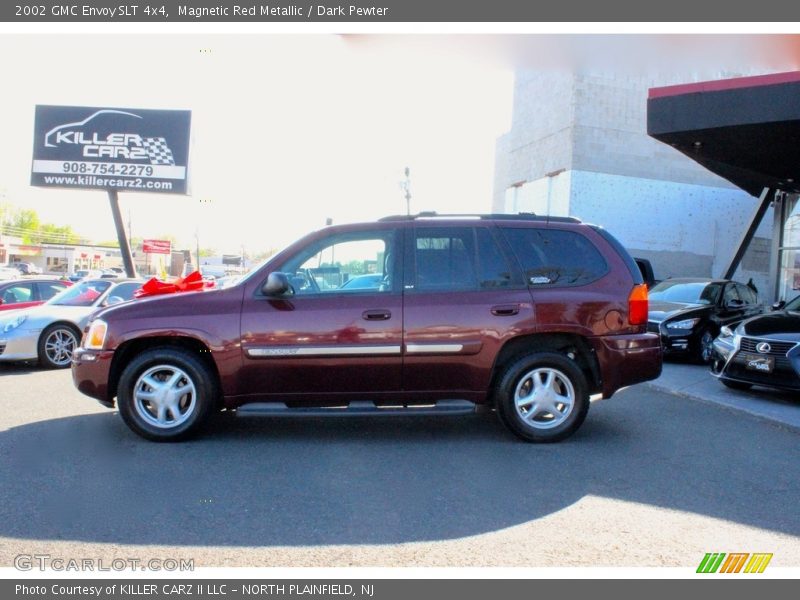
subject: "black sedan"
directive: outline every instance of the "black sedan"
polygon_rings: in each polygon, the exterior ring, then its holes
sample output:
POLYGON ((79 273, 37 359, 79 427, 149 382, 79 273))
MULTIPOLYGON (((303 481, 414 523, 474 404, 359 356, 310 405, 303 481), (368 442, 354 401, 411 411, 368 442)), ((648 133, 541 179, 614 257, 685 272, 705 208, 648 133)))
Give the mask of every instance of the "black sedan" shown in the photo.
POLYGON ((683 354, 699 362, 707 363, 711 360, 712 344, 723 326, 735 325, 747 318, 763 313, 764 308, 753 285, 721 279, 689 278, 676 278, 663 281, 652 288, 649 295, 648 331, 660 334, 665 355, 683 354))
POLYGON ((746 320, 734 329, 724 326, 720 335, 713 343, 712 373, 724 384, 734 389, 748 389, 754 384, 795 391, 800 390, 800 297, 797 297, 778 311, 746 320))

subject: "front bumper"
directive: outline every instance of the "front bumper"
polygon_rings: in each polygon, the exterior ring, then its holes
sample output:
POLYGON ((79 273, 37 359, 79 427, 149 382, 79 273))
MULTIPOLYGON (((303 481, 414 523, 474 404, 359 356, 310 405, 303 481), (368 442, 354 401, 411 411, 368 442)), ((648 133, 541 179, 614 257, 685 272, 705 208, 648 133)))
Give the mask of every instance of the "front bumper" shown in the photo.
POLYGON ((592 340, 603 379, 601 388, 603 397, 608 399, 621 388, 658 378, 662 371, 662 360, 663 356, 661 342, 658 336, 651 333, 599 337, 592 340))
POLYGON ((34 360, 38 358, 38 344, 42 329, 26 329, 18 328, 6 333, 0 333, 0 361, 15 361, 34 360))
POLYGON ((108 385, 110 378, 111 365, 114 354, 114 350, 98 351, 79 348, 73 353, 73 360, 71 368, 74 386, 81 392, 97 400, 102 404, 110 408, 114 408, 114 398, 108 385))
POLYGON ((786 354, 773 355, 774 367, 771 373, 766 373, 748 367, 747 353, 742 351, 738 341, 734 342, 733 338, 718 338, 714 341, 711 365, 712 375, 722 380, 766 386, 781 389, 800 390, 800 345, 794 348, 786 354))

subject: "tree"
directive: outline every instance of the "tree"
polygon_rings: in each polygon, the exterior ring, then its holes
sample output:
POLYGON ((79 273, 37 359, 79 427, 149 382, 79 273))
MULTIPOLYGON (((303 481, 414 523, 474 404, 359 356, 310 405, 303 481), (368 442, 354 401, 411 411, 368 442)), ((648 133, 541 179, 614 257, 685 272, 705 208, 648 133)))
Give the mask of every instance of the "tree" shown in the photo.
POLYGON ((6 204, 2 208, 2 218, 0 222, 4 233, 8 235, 21 238, 24 244, 57 243, 75 244, 81 242, 80 238, 69 225, 58 226, 54 224, 41 222, 37 212, 32 209, 19 209, 6 204))
POLYGON ((7 224, 4 230, 10 235, 21 238, 24 244, 33 244, 39 241, 36 237, 40 226, 40 221, 38 215, 35 210, 29 209, 15 209, 10 210, 9 218, 7 218, 7 224))
POLYGON ((40 226, 40 237, 39 242, 46 243, 59 243, 76 244, 80 242, 79 236, 74 232, 70 226, 58 226, 47 223, 40 226))

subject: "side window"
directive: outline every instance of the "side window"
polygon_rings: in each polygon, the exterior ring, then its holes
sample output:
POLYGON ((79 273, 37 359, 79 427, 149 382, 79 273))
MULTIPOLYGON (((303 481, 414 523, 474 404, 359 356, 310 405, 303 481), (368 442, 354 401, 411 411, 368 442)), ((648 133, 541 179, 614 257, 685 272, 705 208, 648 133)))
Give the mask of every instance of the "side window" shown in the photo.
POLYGON ((481 288, 509 287, 513 282, 512 270, 489 230, 483 226, 476 229, 477 235, 479 284, 481 288))
POLYGON ((394 244, 394 235, 392 231, 358 232, 333 236, 308 247, 282 265, 280 270, 288 275, 296 295, 323 294, 379 293, 391 292, 395 283, 394 270, 395 259, 394 244))
POLYGON ((28 283, 18 284, 5 289, 2 295, 3 304, 11 304, 25 302, 29 302, 33 300, 33 292, 32 285, 28 283))
POLYGON ((477 288, 477 274, 475 260, 474 236, 471 228, 419 228, 415 230, 413 249, 416 273, 415 289, 422 291, 442 291, 477 288))
POLYGON ((142 284, 137 282, 131 282, 129 283, 123 283, 119 284, 110 291, 107 300, 111 297, 118 297, 125 301, 133 299, 135 292, 140 288, 142 284))
POLYGON ((522 267, 528 284, 535 287, 556 287, 582 285, 600 278, 608 272, 608 265, 596 247, 582 234, 572 231, 552 229, 505 227, 503 231, 522 267))
POLYGON ((737 284, 736 287, 738 295, 742 299, 745 304, 750 305, 758 304, 758 299, 756 294, 752 290, 752 289, 745 285, 737 284))
POLYGON ((45 301, 49 300, 58 293, 62 291, 66 286, 57 284, 45 283, 38 283, 37 286, 40 296, 40 300, 45 301))
POLYGON ((736 301, 740 300, 739 296, 736 290, 736 286, 733 284, 727 284, 724 291, 723 300, 723 305, 728 305, 732 301, 736 301))

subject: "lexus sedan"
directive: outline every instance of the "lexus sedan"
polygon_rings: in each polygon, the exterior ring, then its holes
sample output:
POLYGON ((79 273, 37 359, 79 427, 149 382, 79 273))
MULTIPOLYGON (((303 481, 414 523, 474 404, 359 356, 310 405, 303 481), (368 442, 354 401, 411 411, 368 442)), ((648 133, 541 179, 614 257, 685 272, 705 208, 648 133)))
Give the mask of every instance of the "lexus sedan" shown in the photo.
POLYGON ((661 282, 650 289, 649 300, 648 331, 660 334, 665 355, 683 355, 701 363, 707 363, 711 360, 712 344, 724 325, 734 326, 745 319, 763 313, 764 308, 753 285, 728 280, 697 278, 673 278, 661 282))
POLYGON ((720 336, 714 341, 713 348, 712 373, 727 387, 742 390, 758 385, 794 391, 800 390, 800 297, 796 297, 780 310, 746 320, 735 328, 723 327, 720 336))
POLYGON ((48 368, 65 368, 70 366, 74 349, 79 345, 83 329, 92 313, 99 308, 119 303, 134 298, 134 292, 142 286, 143 280, 130 280, 89 279, 80 282, 64 290, 42 305, 27 309, 8 311, 0 318, 0 361, 26 361, 37 360, 41 366, 48 368))

